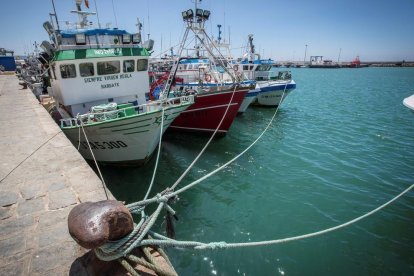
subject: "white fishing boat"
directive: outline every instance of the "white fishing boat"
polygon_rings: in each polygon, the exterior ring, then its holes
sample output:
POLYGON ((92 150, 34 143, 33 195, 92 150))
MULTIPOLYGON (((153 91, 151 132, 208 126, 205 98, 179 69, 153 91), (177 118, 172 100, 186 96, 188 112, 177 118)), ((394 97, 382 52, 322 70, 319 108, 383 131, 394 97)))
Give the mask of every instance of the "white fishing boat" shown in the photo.
MULTIPOLYGON (((256 89, 251 91, 247 94, 246 99, 252 96, 251 103, 257 105, 276 107, 281 104, 288 94, 296 88, 296 84, 291 75, 291 71, 274 71, 273 68, 274 61, 270 59, 261 59, 259 54, 255 52, 255 47, 253 43, 253 35, 248 35, 248 41, 247 50, 242 59, 233 65, 234 70, 243 74, 245 79, 254 80, 256 81, 256 89)), ((241 106, 246 109, 249 103, 246 101, 245 105, 241 106)), ((246 110, 240 109, 239 112, 243 112, 246 110)))
POLYGON ((413 111, 414 111, 414 94, 408 97, 403 100, 403 104, 407 107, 413 111))
POLYGON ((86 159, 94 159, 107 163, 143 163, 147 161, 158 144, 160 136, 177 116, 186 109, 195 101, 192 95, 151 101, 146 101, 149 90, 148 63, 149 54, 148 50, 141 42, 140 26, 137 33, 132 34, 124 30, 104 28, 90 26, 87 16, 95 13, 81 10, 82 0, 77 0, 76 4, 77 10, 71 12, 79 14, 79 22, 73 28, 66 30, 60 30, 58 22, 45 22, 44 26, 50 37, 51 43, 44 41, 41 46, 51 57, 49 68, 51 80, 51 89, 50 93, 56 101, 55 115, 60 116, 60 127, 74 145, 86 159))

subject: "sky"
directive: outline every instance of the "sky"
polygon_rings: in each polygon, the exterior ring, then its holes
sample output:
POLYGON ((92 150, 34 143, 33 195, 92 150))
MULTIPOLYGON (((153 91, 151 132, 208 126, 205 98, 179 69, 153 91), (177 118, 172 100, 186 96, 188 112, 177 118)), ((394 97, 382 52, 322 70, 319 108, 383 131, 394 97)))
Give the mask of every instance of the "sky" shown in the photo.
MULTIPOLYGON (((303 61, 306 52, 308 60, 311 55, 319 55, 335 61, 347 62, 359 56, 362 61, 414 61, 414 0, 266 0, 203 0, 198 7, 212 11, 210 19, 206 24, 207 32, 218 37, 217 25, 222 24, 222 36, 231 43, 233 56, 237 57, 243 54, 242 47, 247 46, 247 36, 253 33, 256 50, 264 58, 271 58, 277 61, 303 61)), ((102 26, 118 27, 132 33, 137 31, 136 23, 138 17, 143 24, 145 36, 155 40, 153 57, 159 56, 173 46, 178 45, 185 28, 181 15, 182 11, 194 7, 194 0, 89 0, 90 11, 97 11, 102 26)), ((14 1, 2 0, 0 12, 0 47, 15 51, 15 55, 26 55, 33 52, 35 40, 39 44, 44 40, 48 40, 48 36, 42 26, 43 22, 50 20, 49 13, 53 11, 52 0, 24 0, 14 1)), ((75 9, 75 0, 54 0, 61 29, 66 28, 66 22, 77 22, 77 16, 69 11, 75 9)), ((89 20, 97 23, 97 16, 90 16, 89 20)))

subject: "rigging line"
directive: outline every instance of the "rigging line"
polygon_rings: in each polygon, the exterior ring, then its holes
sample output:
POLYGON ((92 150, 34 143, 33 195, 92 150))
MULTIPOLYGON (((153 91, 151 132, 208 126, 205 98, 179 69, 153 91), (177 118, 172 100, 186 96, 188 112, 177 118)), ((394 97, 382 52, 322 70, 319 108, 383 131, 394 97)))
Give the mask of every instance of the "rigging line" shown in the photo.
POLYGON ((168 52, 169 52, 171 47, 174 48, 180 45, 181 44, 177 44, 173 46, 168 47, 170 48, 154 56, 154 58, 161 57, 162 57, 162 55, 168 52))
MULTIPOLYGON (((227 243, 223 242, 213 243, 198 245, 193 248, 197 249, 203 249, 226 248, 237 248, 244 247, 261 246, 277 244, 284 243, 292 241, 301 240, 324 234, 346 227, 355 223, 369 216, 370 216, 386 207, 414 188, 414 184, 413 184, 390 200, 376 208, 365 214, 346 222, 339 225, 322 230, 302 235, 280 239, 264 241, 257 242, 235 243, 227 243)), ((146 243, 141 244, 146 246, 146 243)), ((197 243, 196 241, 192 243, 197 243)))
POLYGON ((210 144, 221 126, 225 118, 233 100, 234 95, 236 90, 238 86, 236 85, 235 85, 233 90, 232 95, 226 108, 225 112, 222 117, 220 121, 220 122, 211 136, 203 148, 200 152, 195 158, 192 162, 183 173, 176 181, 172 186, 171 189, 175 189, 175 188, 182 180, 188 173, 195 164, 199 159, 210 144))
POLYGON ((14 171, 19 167, 28 159, 39 150, 60 133, 62 132, 61 130, 55 134, 50 138, 43 143, 36 149, 25 158, 15 167, 7 174, 0 180, 0 183, 4 180, 14 171))
POLYGON ((80 124, 85 138, 92 156, 95 164, 96 166, 101 180, 104 190, 107 200, 109 200, 109 198, 107 192, 106 184, 103 177, 97 162, 92 150, 92 149, 85 131, 83 126, 83 122, 80 118, 80 124))
POLYGON ((101 28, 100 19, 99 20, 99 15, 96 2, 98 1, 96 0, 94 0, 94 2, 96 13, 98 23, 98 27, 101 28))
MULTIPOLYGON (((200 152, 195 158, 192 162, 183 173, 176 181, 171 187, 172 191, 177 186, 188 173, 196 163, 201 157, 204 152, 210 144, 221 126, 227 114, 234 97, 236 90, 238 87, 234 77, 226 70, 228 74, 232 77, 233 81, 234 87, 231 97, 224 113, 218 125, 203 148, 200 152)), ((193 31, 195 40, 199 39, 202 45, 203 43, 200 37, 193 31)), ((205 32, 203 33, 208 40, 208 36, 205 32)), ((214 59, 214 55, 212 55, 212 59, 214 59)))
POLYGON ((118 28, 117 18, 114 6, 114 4, 113 0, 111 1, 112 3, 112 7, 115 19, 115 23, 117 28, 118 28))
MULTIPOLYGON (((276 116, 287 89, 288 82, 286 82, 285 86, 280 102, 268 124, 262 132, 248 147, 233 158, 221 166, 193 182, 174 192, 168 193, 163 196, 168 199, 177 195, 189 189, 211 176, 220 171, 236 160, 248 151, 252 147, 256 144, 270 127, 274 120, 276 116)), ((127 205, 128 208, 139 206, 145 206, 152 203, 158 202, 159 199, 156 197, 152 197, 152 198, 133 203, 127 205)), ((200 157, 197 155, 196 159, 200 157)), ((194 161, 190 166, 196 162, 194 161)), ((177 180, 174 185, 179 181, 177 180)), ((188 168, 185 172, 187 173, 188 168)))
MULTIPOLYGON (((280 106, 280 102, 276 110, 268 124, 262 132, 247 148, 230 160, 221 166, 207 174, 195 181, 172 193, 167 195, 167 197, 170 197, 175 196, 183 192, 201 182, 211 176, 220 171, 236 160, 246 152, 257 143, 269 128, 271 125, 278 111, 280 106)), ((285 86, 281 99, 281 102, 285 94, 287 86, 286 82, 285 86)), ((198 155, 197 158, 199 157, 198 155)))
MULTIPOLYGON (((159 159, 161 150, 161 146, 163 131, 164 118, 164 114, 165 110, 163 106, 161 106, 162 108, 161 120, 160 131, 160 135, 158 147, 157 156, 151 181, 149 187, 145 196, 144 199, 145 200, 147 199, 153 186, 154 181, 156 174, 158 166, 159 159)), ((163 104, 162 102, 161 105, 163 104)))

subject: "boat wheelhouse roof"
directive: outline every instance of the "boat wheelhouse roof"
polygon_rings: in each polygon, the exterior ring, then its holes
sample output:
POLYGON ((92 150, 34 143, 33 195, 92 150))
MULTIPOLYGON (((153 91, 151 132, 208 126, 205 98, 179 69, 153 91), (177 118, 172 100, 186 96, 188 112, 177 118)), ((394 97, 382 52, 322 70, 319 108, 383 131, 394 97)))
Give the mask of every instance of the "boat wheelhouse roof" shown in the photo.
POLYGON ((184 58, 186 59, 181 59, 179 63, 182 64, 199 64, 197 63, 207 64, 209 63, 209 59, 205 58, 201 59, 197 58, 184 58))
POLYGON ((114 29, 70 29, 66 30, 61 30, 60 33, 63 39, 64 38, 75 38, 76 34, 85 34, 86 36, 103 35, 111 35, 116 36, 126 34, 131 34, 124 30, 114 29))

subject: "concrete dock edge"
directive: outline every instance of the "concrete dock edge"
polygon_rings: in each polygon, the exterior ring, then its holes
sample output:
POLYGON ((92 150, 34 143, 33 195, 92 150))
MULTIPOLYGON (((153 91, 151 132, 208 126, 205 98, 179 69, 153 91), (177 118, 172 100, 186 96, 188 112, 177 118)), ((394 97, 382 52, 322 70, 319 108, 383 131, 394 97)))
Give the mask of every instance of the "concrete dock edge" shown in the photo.
POLYGON ((29 89, 23 89, 19 86, 17 77, 13 75, 0 75, 0 267, 1 275, 68 275, 76 259, 88 252, 76 244, 69 234, 67 228, 67 216, 70 210, 77 204, 88 201, 97 201, 106 199, 105 193, 99 178, 73 146, 50 116, 29 89))

